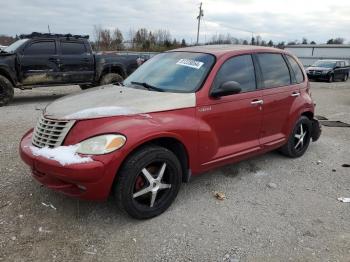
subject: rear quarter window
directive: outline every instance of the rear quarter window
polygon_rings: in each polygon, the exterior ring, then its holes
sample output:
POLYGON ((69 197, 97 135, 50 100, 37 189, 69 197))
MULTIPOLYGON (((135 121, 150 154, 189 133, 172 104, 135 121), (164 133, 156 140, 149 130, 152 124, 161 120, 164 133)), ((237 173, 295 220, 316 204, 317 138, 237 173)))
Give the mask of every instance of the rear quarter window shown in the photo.
POLYGON ((304 76, 302 70, 299 65, 295 60, 295 59, 288 55, 286 56, 291 66, 294 73, 296 79, 296 83, 299 83, 297 84, 304 82, 304 76))
POLYGON ((85 44, 81 42, 70 42, 62 41, 61 44, 61 51, 63 55, 79 55, 83 54, 87 52, 86 49, 85 44))
POLYGON ((287 65, 284 59, 281 54, 265 53, 263 54, 259 54, 257 55, 261 69, 263 81, 263 88, 270 88, 291 85, 290 73, 287 65))

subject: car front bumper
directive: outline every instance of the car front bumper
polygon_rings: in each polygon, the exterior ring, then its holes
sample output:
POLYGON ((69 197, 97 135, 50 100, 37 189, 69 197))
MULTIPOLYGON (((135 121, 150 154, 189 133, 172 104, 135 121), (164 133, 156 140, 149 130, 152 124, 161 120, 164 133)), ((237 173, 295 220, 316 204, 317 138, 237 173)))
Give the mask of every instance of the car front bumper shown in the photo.
POLYGON ((108 156, 100 156, 92 161, 84 163, 66 165, 62 166, 59 162, 39 156, 35 156, 30 148, 32 145, 32 131, 29 131, 21 140, 19 149, 21 158, 31 169, 32 177, 36 179, 41 184, 49 188, 63 193, 69 196, 89 200, 104 200, 108 197, 119 163, 110 161, 112 158, 108 156))
POLYGON ((330 76, 329 74, 320 74, 314 75, 316 74, 311 74, 307 73, 308 79, 315 80, 328 80, 330 76))

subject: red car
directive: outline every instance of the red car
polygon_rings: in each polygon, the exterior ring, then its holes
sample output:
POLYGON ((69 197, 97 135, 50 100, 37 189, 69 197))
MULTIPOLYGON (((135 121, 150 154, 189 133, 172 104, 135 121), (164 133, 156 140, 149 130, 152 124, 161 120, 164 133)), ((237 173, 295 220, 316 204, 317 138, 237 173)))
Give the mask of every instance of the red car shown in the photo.
POLYGON ((160 54, 147 61, 120 85, 102 86, 56 100, 47 106, 35 129, 29 130, 20 141, 20 153, 23 160, 31 167, 34 178, 47 187, 62 192, 67 195, 90 200, 105 200, 113 191, 121 208, 135 218, 148 218, 161 214, 170 206, 178 193, 181 183, 207 170, 277 149, 289 157, 300 157, 305 153, 311 139, 315 141, 319 138, 321 131, 318 121, 314 119, 314 104, 311 97, 309 83, 300 63, 294 56, 282 50, 261 47, 231 46, 208 46, 184 48, 160 54))

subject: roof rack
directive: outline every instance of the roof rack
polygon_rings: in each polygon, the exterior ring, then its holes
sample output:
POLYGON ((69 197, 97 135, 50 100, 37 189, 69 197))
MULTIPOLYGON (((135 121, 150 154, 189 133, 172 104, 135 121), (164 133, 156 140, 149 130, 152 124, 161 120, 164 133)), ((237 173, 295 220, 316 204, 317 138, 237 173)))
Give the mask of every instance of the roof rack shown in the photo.
POLYGON ((23 34, 19 36, 21 38, 19 39, 30 38, 74 38, 79 39, 83 38, 85 39, 89 39, 89 35, 81 35, 63 34, 59 34, 43 33, 33 32, 30 34, 23 34))

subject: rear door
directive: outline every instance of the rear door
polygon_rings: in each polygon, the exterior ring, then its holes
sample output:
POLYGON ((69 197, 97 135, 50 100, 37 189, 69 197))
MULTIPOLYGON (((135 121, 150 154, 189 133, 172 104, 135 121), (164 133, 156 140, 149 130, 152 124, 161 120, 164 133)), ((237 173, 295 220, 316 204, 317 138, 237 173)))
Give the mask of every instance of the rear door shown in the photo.
POLYGON ((94 70, 94 58, 88 47, 83 40, 63 40, 63 39, 59 41, 60 43, 61 74, 63 79, 64 79, 65 83, 91 83, 93 80, 95 71, 94 70))
POLYGON ((241 93, 225 96, 218 98, 210 98, 206 104, 198 105, 197 113, 202 123, 201 130, 206 130, 206 132, 200 132, 200 146, 199 150, 200 158, 204 167, 210 167, 222 162, 228 161, 234 157, 242 156, 260 149, 259 141, 259 137, 262 114, 262 91, 256 89, 256 79, 253 61, 251 55, 241 55, 230 58, 223 63, 216 76, 213 82, 211 90, 219 88, 221 84, 227 81, 235 81, 239 83, 242 89, 241 93))
POLYGON ((287 60, 288 58, 278 53, 260 53, 255 55, 260 65, 260 70, 262 81, 262 94, 264 103, 263 108, 263 113, 260 137, 260 143, 265 147, 274 147, 284 142, 289 134, 289 120, 292 106, 296 99, 300 99, 300 86, 295 80, 294 73, 291 74, 292 69, 288 64, 287 60))
POLYGON ((25 85, 40 85, 60 83, 61 80, 59 76, 60 72, 59 65, 60 61, 57 52, 56 42, 53 38, 52 40, 32 40, 29 44, 25 46, 20 57, 20 74, 21 82, 25 85))
POLYGON ((342 80, 344 79, 345 71, 346 71, 345 68, 345 62, 343 61, 337 61, 336 64, 336 66, 334 70, 334 79, 337 80, 342 80))

